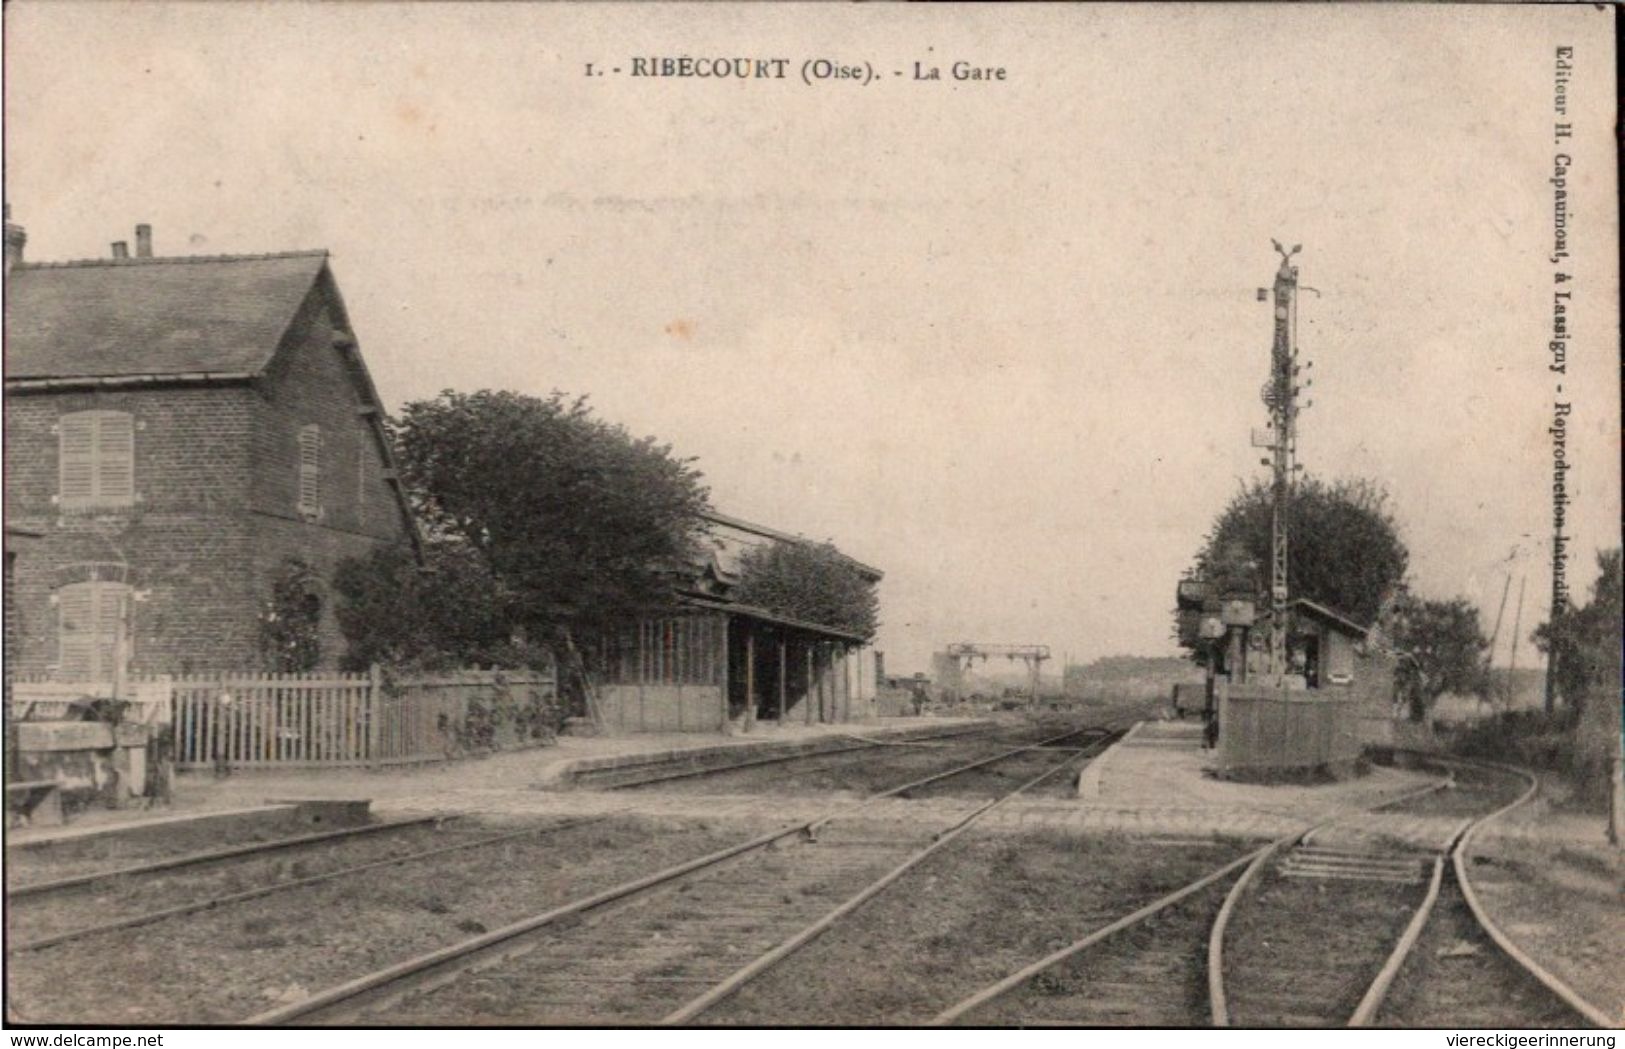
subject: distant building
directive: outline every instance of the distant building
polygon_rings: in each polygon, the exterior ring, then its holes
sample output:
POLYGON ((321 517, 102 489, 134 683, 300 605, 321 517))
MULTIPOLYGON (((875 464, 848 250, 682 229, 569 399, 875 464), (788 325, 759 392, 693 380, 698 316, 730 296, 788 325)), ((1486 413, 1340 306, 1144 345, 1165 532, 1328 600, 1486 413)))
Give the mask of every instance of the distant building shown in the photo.
MULTIPOLYGON (((722 514, 705 515, 709 541, 702 557, 674 579, 678 609, 669 615, 648 618, 599 653, 604 682, 599 690, 600 718, 609 728, 630 731, 722 731, 735 724, 746 726, 757 720, 813 723, 861 720, 872 716, 876 684, 875 653, 863 637, 837 626, 801 621, 741 603, 737 597, 741 562, 748 550, 772 543, 804 544, 810 540, 722 514)), ((850 565, 872 584, 883 578, 879 570, 850 558, 850 565)))
POLYGON ((272 611, 272 590, 302 564, 301 610, 317 625, 321 666, 335 666, 344 651, 325 585, 337 563, 384 545, 417 541, 409 510, 396 475, 381 408, 324 251, 201 257, 153 257, 150 229, 138 226, 135 255, 116 243, 112 258, 42 264, 22 261, 23 231, 6 224, 5 498, 8 523, 39 535, 14 570, 16 670, 49 673, 62 680, 109 680, 120 642, 136 672, 183 673, 260 667, 262 618, 272 611))

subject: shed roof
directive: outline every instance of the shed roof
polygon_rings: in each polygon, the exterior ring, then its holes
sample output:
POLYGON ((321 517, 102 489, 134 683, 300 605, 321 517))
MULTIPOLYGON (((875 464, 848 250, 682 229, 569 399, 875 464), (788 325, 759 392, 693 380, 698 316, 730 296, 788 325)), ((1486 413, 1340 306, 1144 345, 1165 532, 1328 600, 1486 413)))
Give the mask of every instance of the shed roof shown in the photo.
MULTIPOLYGON (((1363 639, 1369 636, 1371 628, 1360 625, 1347 617, 1324 606, 1304 598, 1290 600, 1288 607, 1295 612, 1334 626, 1345 632, 1363 639)), ((1268 619, 1271 614, 1268 610, 1259 615, 1260 620, 1268 619)))
POLYGON ((6 381, 20 386, 30 380, 72 380, 134 378, 242 379, 260 374, 270 362, 299 309, 327 265, 325 250, 261 255, 105 259, 15 266, 9 276, 5 306, 7 340, 6 381))
MULTIPOLYGON (((714 545, 715 553, 713 559, 720 576, 729 581, 736 579, 741 559, 749 549, 773 541, 783 542, 797 545, 814 545, 815 541, 802 536, 788 533, 716 511, 708 511, 700 514, 709 526, 707 530, 714 545)), ((871 582, 877 582, 885 576, 881 570, 837 551, 852 568, 871 582)))

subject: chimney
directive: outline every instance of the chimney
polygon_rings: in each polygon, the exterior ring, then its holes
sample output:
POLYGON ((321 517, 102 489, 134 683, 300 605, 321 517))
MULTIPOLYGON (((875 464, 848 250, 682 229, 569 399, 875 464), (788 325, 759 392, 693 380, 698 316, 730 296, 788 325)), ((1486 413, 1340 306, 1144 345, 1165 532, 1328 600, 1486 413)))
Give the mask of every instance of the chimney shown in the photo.
POLYGON ((112 254, 112 258, 116 260, 123 260, 129 257, 127 242, 123 241, 112 242, 111 248, 112 254))
POLYGON ((9 274, 12 269, 23 261, 23 255, 27 237, 23 227, 11 222, 9 203, 3 206, 4 224, 4 272, 9 274))
POLYGON ((136 243, 136 258, 151 258, 153 254, 152 249, 152 227, 147 224, 140 224, 135 227, 136 243))

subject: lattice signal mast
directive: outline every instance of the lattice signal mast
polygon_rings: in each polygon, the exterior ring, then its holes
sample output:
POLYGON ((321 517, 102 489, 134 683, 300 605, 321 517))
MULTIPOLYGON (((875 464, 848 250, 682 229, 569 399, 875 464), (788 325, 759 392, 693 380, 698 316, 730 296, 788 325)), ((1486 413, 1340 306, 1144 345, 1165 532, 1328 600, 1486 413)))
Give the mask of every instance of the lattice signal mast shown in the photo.
MULTIPOLYGON (((1270 376, 1260 394, 1271 415, 1267 437, 1254 443, 1272 450, 1272 457, 1261 462, 1273 469, 1272 499, 1271 620, 1268 650, 1270 673, 1279 674, 1289 670, 1286 653, 1287 607, 1289 596, 1288 558, 1290 525, 1289 509, 1295 471, 1299 468, 1294 461, 1296 450, 1299 383, 1297 332, 1298 269, 1291 264, 1301 245, 1284 248, 1279 241, 1271 240, 1282 260, 1273 287, 1273 338, 1270 376)), ((1265 298, 1264 288, 1259 290, 1259 298, 1265 298)))

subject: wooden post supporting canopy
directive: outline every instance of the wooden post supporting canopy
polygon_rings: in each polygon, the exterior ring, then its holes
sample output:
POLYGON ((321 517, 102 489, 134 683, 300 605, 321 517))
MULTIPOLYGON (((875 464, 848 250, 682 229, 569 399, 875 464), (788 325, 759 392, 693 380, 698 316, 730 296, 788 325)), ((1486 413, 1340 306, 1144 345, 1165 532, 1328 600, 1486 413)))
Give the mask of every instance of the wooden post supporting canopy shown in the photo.
POLYGON ((730 642, 729 633, 730 617, 724 613, 720 618, 721 622, 720 665, 719 670, 720 690, 720 719, 718 731, 726 733, 729 724, 730 700, 729 696, 730 686, 730 642))
POLYGON ((745 638, 745 702, 744 727, 747 732, 754 726, 756 697, 755 692, 755 636, 749 620, 744 620, 745 638))
POLYGON ((780 728, 784 727, 787 709, 787 691, 788 687, 787 672, 787 641, 782 632, 779 637, 778 648, 779 663, 778 684, 778 723, 780 728))

